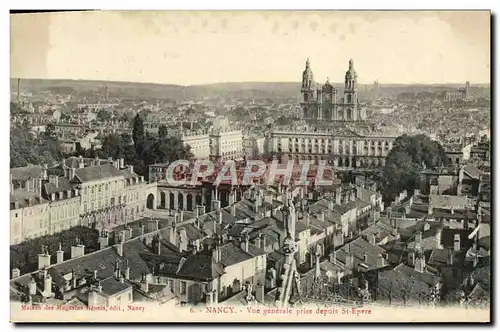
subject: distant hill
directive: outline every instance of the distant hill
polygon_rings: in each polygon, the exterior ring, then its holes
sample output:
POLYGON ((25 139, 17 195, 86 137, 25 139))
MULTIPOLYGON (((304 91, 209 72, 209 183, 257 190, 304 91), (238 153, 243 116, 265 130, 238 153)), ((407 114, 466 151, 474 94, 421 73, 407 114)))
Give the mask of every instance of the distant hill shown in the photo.
MULTIPOLYGON (((35 93, 45 91, 63 94, 102 94, 107 86, 107 92, 110 97, 116 97, 142 100, 155 99, 188 100, 198 100, 204 98, 215 98, 226 97, 230 99, 295 99, 299 100, 301 83, 297 82, 232 82, 186 86, 167 84, 83 80, 69 80, 21 79, 21 93, 35 93)), ((436 92, 448 89, 462 88, 463 84, 380 84, 379 96, 393 97, 402 92, 420 92, 425 91, 436 92)), ((369 98, 374 85, 359 85, 359 94, 361 99, 369 98)), ((472 93, 476 91, 489 92, 489 85, 475 85, 471 84, 472 93)), ((17 91, 17 79, 11 79, 11 90, 13 94, 17 91)), ((341 86, 341 83, 334 83, 333 86, 341 86)))

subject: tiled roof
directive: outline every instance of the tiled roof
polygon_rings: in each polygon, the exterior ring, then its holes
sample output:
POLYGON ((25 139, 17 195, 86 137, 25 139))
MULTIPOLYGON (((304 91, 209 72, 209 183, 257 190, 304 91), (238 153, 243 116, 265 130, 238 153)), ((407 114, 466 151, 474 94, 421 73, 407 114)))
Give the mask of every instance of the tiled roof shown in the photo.
POLYGON ((469 176, 474 179, 479 179, 482 172, 476 167, 472 165, 468 165, 464 167, 463 171, 469 176))
POLYGON ((10 171, 11 176, 12 174, 12 178, 15 182, 15 180, 21 181, 25 181, 32 178, 38 178, 43 176, 44 171, 42 167, 40 166, 25 166, 27 167, 11 168, 10 171))
POLYGON ((122 172, 110 164, 105 164, 98 166, 88 167, 76 169, 76 176, 79 181, 83 182, 94 181, 102 179, 123 176, 122 172))
MULTIPOLYGON (((251 259, 255 256, 245 251, 238 246, 233 243, 227 243, 220 248, 221 252, 221 264, 226 267, 251 259)), ((249 244, 249 251, 251 246, 255 248, 255 246, 249 244)))
POLYGON ((347 252, 347 247, 349 248, 349 252, 353 257, 353 268, 357 268, 359 267, 362 271, 366 271, 377 268, 378 259, 378 255, 386 253, 384 249, 376 245, 371 244, 361 237, 358 238, 345 245, 341 248, 336 251, 337 260, 345 264, 346 260, 347 252), (368 268, 361 267, 360 264, 368 265, 368 268), (364 258, 365 253, 367 259, 365 262, 364 258))
POLYGON ((106 295, 108 296, 112 296, 120 293, 128 289, 132 288, 132 285, 125 281, 123 283, 113 277, 111 277, 100 281, 100 285, 102 288, 101 292, 106 295))
POLYGON ((67 191, 73 189, 73 187, 69 180, 62 176, 58 178, 58 185, 57 187, 52 183, 47 182, 43 184, 45 191, 45 193, 50 196, 53 193, 58 193, 62 191, 67 191))
POLYGON ((10 202, 17 202, 19 203, 19 207, 22 208, 29 206, 27 201, 25 200, 29 199, 30 201, 30 206, 41 204, 48 203, 48 201, 42 197, 33 192, 29 192, 24 190, 16 190, 10 193, 10 202))
POLYGON ((183 277, 191 279, 202 280, 212 280, 224 274, 224 270, 222 264, 219 263, 213 264, 212 259, 212 253, 201 252, 194 255, 187 256, 186 260, 182 266, 177 274, 179 277, 183 277))

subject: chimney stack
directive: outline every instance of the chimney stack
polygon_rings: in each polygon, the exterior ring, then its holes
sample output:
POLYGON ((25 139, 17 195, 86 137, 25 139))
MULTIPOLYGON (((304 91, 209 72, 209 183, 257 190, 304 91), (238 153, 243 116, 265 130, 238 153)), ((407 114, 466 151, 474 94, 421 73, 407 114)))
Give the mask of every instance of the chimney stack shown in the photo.
POLYGON ((264 285, 259 281, 258 280, 255 288, 256 298, 255 296, 256 301, 262 304, 264 304, 265 303, 264 298, 265 295, 264 290, 264 285))
POLYGON ((379 268, 384 267, 386 263, 385 261, 385 257, 381 254, 380 253, 377 257, 377 267, 379 268))
POLYGON ((62 249, 62 245, 63 244, 59 243, 59 249, 56 253, 57 257, 56 255, 57 261, 56 259, 57 264, 59 264, 63 262, 64 260, 64 251, 62 249))
POLYGON ((45 246, 43 246, 42 249, 42 253, 38 255, 38 269, 40 270, 46 268, 48 268, 50 265, 51 257, 48 253, 45 246))
POLYGON ((424 273, 425 266, 426 264, 425 259, 422 254, 421 256, 417 257, 415 261, 415 269, 417 272, 424 273))
POLYGON ((454 251, 460 251, 461 247, 460 238, 460 233, 459 235, 458 233, 454 235, 454 251))
POLYGON ((71 181, 72 181, 76 174, 76 169, 74 168, 70 168, 69 171, 68 176, 68 180, 71 181))
POLYGON ((109 235, 104 230, 100 232, 99 239, 99 246, 101 250, 107 247, 108 247, 109 243, 109 235))
POLYGON ((33 296, 37 294, 37 285, 35 280, 32 276, 29 285, 29 295, 33 296))
POLYGON ((231 214, 234 218, 236 215, 236 205, 234 204, 232 205, 231 206, 231 214))
POLYGON ((376 238, 375 234, 371 233, 369 233, 368 236, 368 242, 372 245, 376 245, 376 238))
POLYGON ((329 261, 333 264, 337 264, 336 252, 334 251, 332 251, 329 255, 329 261))
POLYGON ((147 280, 147 278, 145 274, 143 274, 141 281, 140 288, 143 292, 148 293, 149 291, 149 284, 147 280))
POLYGON ((118 244, 117 245, 117 254, 121 257, 123 257, 123 253, 124 247, 125 237, 126 235, 125 230, 122 230, 120 233, 120 240, 118 244))
POLYGON ((220 210, 221 206, 221 202, 217 199, 213 200, 212 201, 213 210, 216 211, 220 210))
POLYGON ((241 242, 241 249, 248 253, 249 250, 249 238, 248 233, 245 233, 241 242))
POLYGON ((20 270, 16 267, 17 268, 13 268, 11 274, 12 272, 11 278, 14 279, 20 276, 20 270))
POLYGON ((51 275, 47 273, 47 270, 44 270, 44 297, 52 297, 53 293, 52 292, 52 279, 51 275))
POLYGON ((451 266, 453 265, 454 256, 453 251, 449 251, 448 256, 448 265, 451 266))

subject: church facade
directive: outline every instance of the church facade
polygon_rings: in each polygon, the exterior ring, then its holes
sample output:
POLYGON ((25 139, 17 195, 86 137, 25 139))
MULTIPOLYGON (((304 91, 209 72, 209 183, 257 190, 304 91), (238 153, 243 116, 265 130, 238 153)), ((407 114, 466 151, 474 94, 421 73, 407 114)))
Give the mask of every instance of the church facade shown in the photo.
POLYGON ((392 148, 394 141, 398 134, 376 130, 377 124, 370 123, 367 119, 366 110, 359 102, 357 90, 357 74, 354 68, 354 63, 351 58, 345 77, 344 88, 342 96, 338 97, 338 90, 327 81, 323 86, 313 89, 314 82, 313 73, 308 59, 306 62, 306 66, 302 76, 302 85, 301 90, 302 96, 301 105, 303 113, 303 120, 291 126, 274 126, 267 135, 268 151, 278 156, 284 162, 292 160, 298 163, 302 160, 309 160, 317 163, 323 160, 337 168, 346 170, 359 169, 371 170, 384 166, 386 158, 392 148))
POLYGON ((303 72, 301 92, 302 97, 301 104, 303 112, 303 119, 309 120, 330 121, 344 121, 349 122, 362 121, 366 121, 366 109, 362 107, 358 100, 357 87, 357 74, 354 68, 354 63, 352 59, 349 60, 349 67, 345 75, 343 96, 339 96, 338 89, 331 85, 328 79, 323 86, 316 84, 316 89, 314 89, 314 78, 309 59, 307 59, 305 68, 303 72))

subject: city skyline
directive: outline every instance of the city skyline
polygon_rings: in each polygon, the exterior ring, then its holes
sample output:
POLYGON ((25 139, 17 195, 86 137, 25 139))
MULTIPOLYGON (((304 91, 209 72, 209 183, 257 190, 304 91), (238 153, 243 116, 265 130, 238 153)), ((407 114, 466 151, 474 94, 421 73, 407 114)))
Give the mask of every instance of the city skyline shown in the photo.
POLYGON ((185 85, 238 82, 299 82, 306 58, 310 59, 316 82, 323 83, 328 76, 331 82, 341 82, 351 57, 354 61, 360 84, 371 84, 377 80, 382 84, 455 84, 469 81, 473 84, 490 84, 490 15, 489 11, 435 12, 285 12, 281 11, 255 12, 175 12, 157 11, 153 12, 91 12, 11 15, 11 77, 50 79, 73 79, 185 85))

